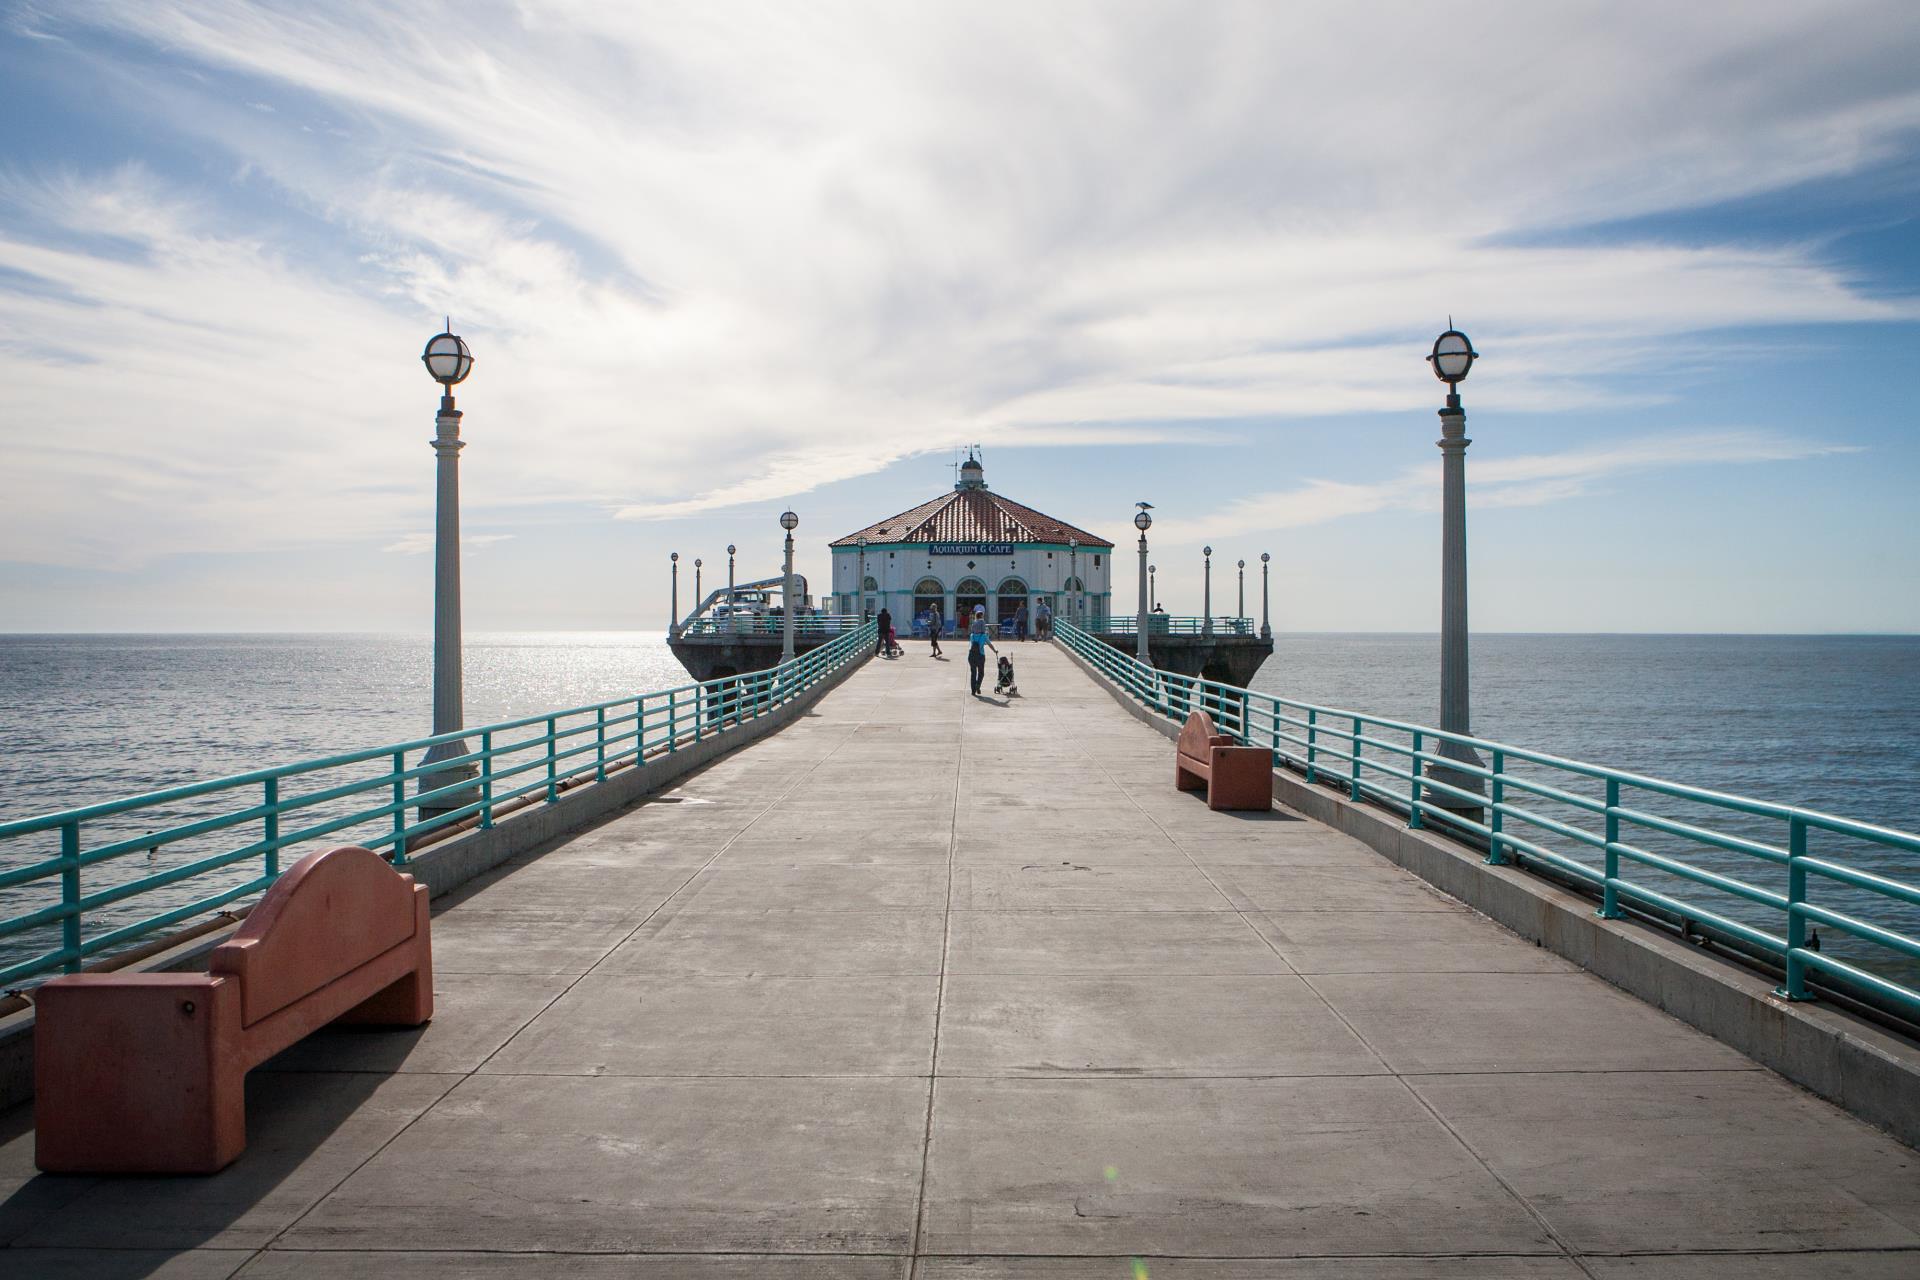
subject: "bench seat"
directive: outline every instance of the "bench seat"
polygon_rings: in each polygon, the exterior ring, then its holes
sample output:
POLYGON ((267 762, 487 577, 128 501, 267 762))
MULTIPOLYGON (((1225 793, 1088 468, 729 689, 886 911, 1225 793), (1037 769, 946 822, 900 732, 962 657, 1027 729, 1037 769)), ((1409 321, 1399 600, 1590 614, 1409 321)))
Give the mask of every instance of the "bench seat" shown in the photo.
POLYGON ((1210 715, 1203 710, 1194 710, 1181 730, 1176 747, 1175 787, 1184 791, 1205 791, 1210 809, 1238 811, 1270 811, 1272 804, 1272 755, 1266 748, 1237 745, 1231 737, 1219 733, 1210 715))
POLYGON ((428 891, 363 847, 347 846, 308 855, 277 879, 230 940, 212 951, 207 973, 108 973, 73 975, 52 980, 35 992, 36 1164, 52 1173, 212 1173, 232 1162, 245 1148, 244 1077, 249 1070, 331 1022, 418 1026, 432 1017, 432 977, 428 891))

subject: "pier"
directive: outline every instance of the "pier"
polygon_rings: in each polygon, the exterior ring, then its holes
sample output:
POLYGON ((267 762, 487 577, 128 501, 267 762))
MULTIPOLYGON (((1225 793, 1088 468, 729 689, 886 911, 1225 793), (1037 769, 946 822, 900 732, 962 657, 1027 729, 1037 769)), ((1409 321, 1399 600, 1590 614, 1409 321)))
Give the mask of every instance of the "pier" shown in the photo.
POLYGON ((901 660, 868 660, 783 729, 721 756, 661 794, 527 852, 438 900, 433 924, 438 1016, 420 1032, 323 1031, 249 1077, 250 1148, 238 1163, 206 1180, 36 1176, 28 1108, 6 1115, 0 1170, 0 1270, 10 1275, 523 1275, 966 1277, 1908 1277, 1920 1270, 1920 1154, 1688 1025, 1494 923, 1352 837, 1282 806, 1267 814, 1218 813, 1172 787, 1171 745, 1059 646, 1013 645, 1020 697, 969 699, 963 669, 910 642, 901 660))

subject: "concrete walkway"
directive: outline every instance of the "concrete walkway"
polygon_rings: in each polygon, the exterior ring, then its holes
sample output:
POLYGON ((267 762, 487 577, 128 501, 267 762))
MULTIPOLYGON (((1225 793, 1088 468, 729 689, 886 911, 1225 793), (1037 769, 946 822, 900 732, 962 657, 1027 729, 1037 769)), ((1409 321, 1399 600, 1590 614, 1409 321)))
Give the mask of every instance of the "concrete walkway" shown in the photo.
POLYGON ((1171 786, 1171 749, 1050 648, 1012 645, 1024 697, 975 701, 964 695, 964 667, 911 644, 903 660, 870 663, 796 726, 723 760, 667 799, 641 806, 464 892, 435 919, 439 1017, 423 1033, 325 1032, 250 1078, 250 1151, 214 1179, 35 1178, 24 1111, 0 1135, 0 1275, 861 1277, 1267 1278, 1920 1276, 1920 1157, 1713 1041, 1505 932, 1353 842, 1291 815, 1218 815, 1171 786))

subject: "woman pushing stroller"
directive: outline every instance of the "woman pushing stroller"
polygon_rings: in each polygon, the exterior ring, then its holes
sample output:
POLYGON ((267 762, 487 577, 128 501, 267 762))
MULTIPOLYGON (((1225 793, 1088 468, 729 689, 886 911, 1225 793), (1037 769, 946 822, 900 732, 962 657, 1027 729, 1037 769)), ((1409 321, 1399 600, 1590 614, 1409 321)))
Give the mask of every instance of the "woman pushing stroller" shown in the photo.
POLYGON ((969 646, 968 659, 971 693, 975 696, 980 696, 985 673, 987 648, 993 648, 997 656, 999 651, 992 643, 988 629, 985 607, 976 604, 968 633, 969 646))

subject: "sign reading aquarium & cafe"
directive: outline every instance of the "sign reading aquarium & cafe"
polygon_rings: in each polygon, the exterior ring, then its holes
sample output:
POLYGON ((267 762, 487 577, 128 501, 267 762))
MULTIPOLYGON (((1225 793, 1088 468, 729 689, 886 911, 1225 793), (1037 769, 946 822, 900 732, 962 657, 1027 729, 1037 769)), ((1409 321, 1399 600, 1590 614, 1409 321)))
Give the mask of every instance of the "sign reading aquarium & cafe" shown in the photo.
POLYGON ((934 542, 929 545, 929 554, 936 556, 998 556, 1011 555, 1013 551, 1013 542, 934 542))

